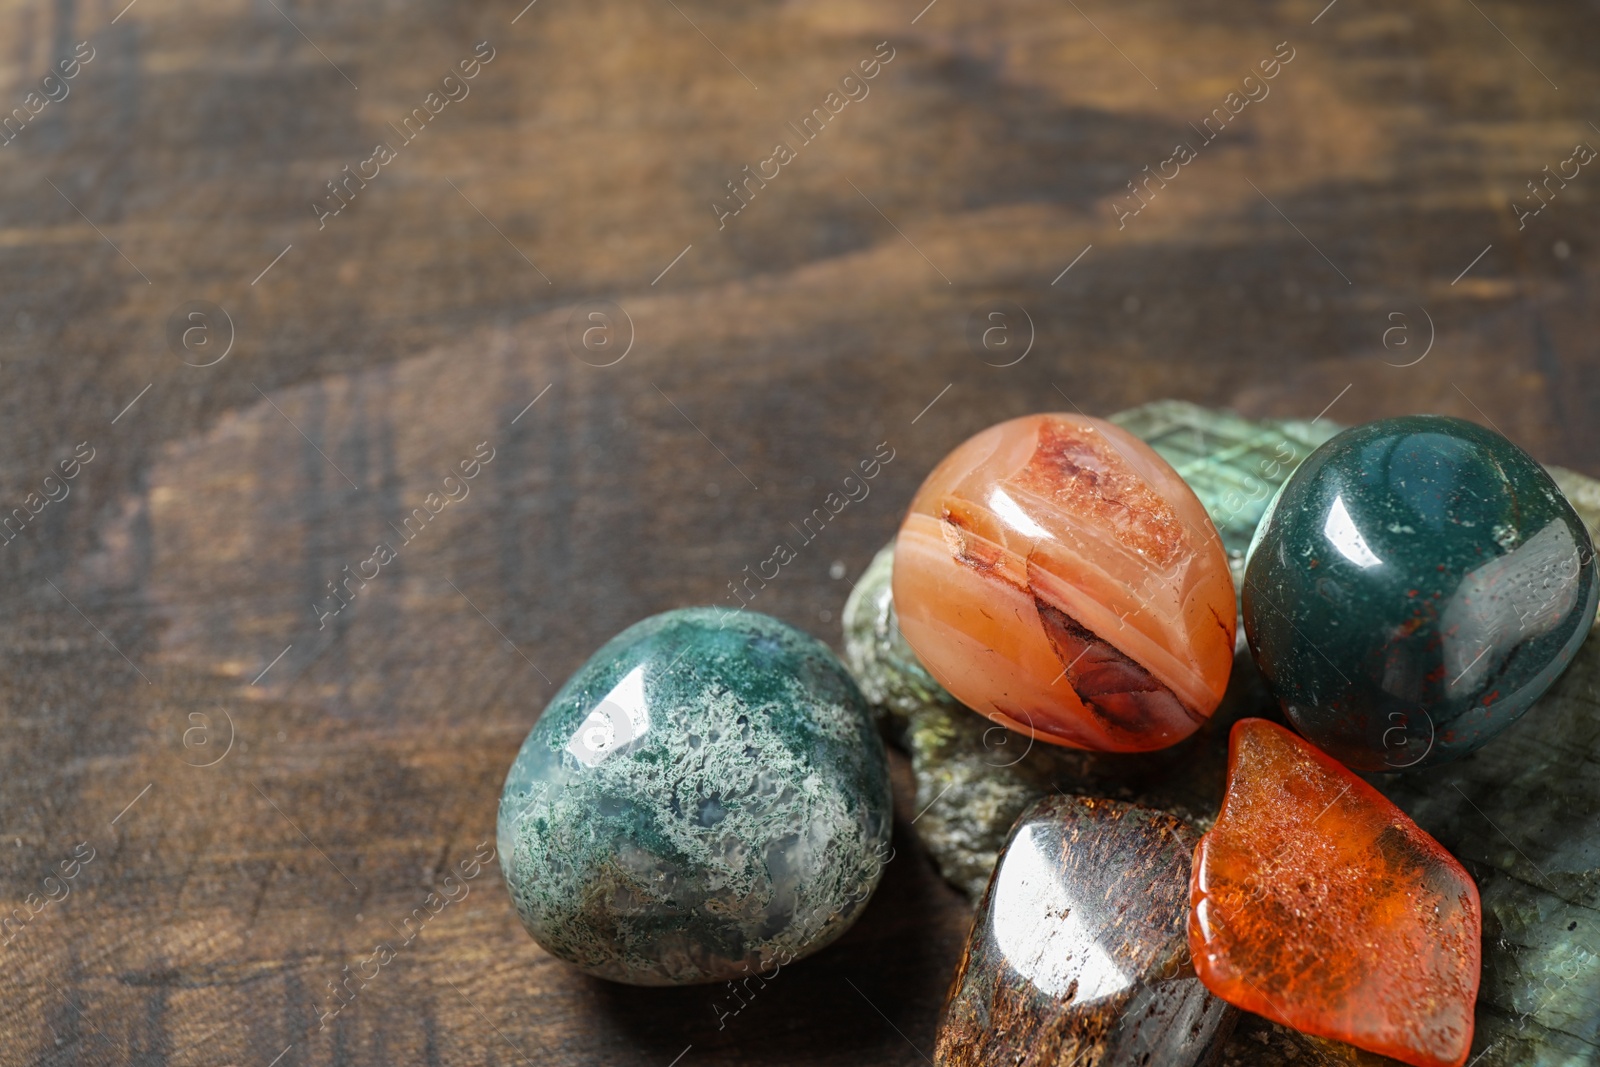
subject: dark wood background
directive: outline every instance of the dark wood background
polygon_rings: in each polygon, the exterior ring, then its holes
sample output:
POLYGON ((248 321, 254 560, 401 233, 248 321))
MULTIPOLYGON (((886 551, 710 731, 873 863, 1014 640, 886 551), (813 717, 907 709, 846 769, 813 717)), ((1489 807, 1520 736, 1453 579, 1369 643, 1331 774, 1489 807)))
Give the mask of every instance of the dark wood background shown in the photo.
POLYGON ((887 538, 921 476, 953 445, 992 421, 1069 403, 1096 415, 1168 395, 1263 415, 1356 419, 1433 410, 1493 424, 1544 460, 1600 476, 1599 174, 1587 166, 1520 230, 1511 203, 1598 131, 1600 6, 1491 0, 1073 3, 892 0, 556 0, 483 2, 0 0, 0 84, 9 110, 82 40, 95 57, 0 153, 0 514, 10 515, 81 442, 95 458, 0 551, 0 898, 13 911, 84 841, 95 857, 0 950, 0 1063, 918 1064, 926 1054, 969 913, 908 838, 909 797, 901 764, 896 859, 860 925, 828 952, 790 969, 719 1030, 717 989, 635 990, 586 979, 549 959, 523 934, 492 866, 322 1030, 324 993, 492 831, 502 775, 555 685, 622 626, 664 608, 715 601, 880 441, 896 458, 753 605, 834 641, 848 582, 887 538), (711 204, 883 40, 895 55, 870 88, 720 232, 711 204), (496 451, 484 473, 322 630, 311 606, 483 441, 496 451), (1151 204, 1119 230, 1113 204, 1285 40, 1296 58, 1151 204), (484 40, 496 58, 322 230, 311 205, 484 40), (625 360, 604 369, 578 359, 565 337, 573 308, 598 299, 625 308, 634 340, 625 360), (211 301, 232 319, 233 348, 211 367, 186 366, 166 339, 169 316, 188 301, 211 301), (1001 369, 967 343, 968 318, 998 299, 1024 307, 1037 335, 1025 360, 1001 369))

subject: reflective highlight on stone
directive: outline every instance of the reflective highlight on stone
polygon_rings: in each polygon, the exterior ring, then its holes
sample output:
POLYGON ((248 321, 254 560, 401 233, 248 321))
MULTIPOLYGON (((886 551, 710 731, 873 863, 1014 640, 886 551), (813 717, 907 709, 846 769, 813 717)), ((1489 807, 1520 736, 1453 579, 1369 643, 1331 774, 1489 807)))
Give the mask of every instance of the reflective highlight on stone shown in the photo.
POLYGON ((1210 990, 1231 1003, 1284 1025, 1379 1053, 1419 1067, 1460 1067, 1469 1055, 1480 970, 1481 916, 1477 887, 1458 862, 1387 799, 1333 759, 1284 728, 1257 718, 1238 722, 1230 735, 1228 790, 1216 823, 1195 852, 1189 933, 1196 971, 1210 990))
POLYGON ((995 721, 1054 744, 1105 751, 1145 751, 1166 747, 1193 733, 1218 705, 1231 668, 1235 628, 1234 595, 1222 543, 1196 496, 1150 447, 1109 422, 1076 415, 1038 414, 999 424, 964 442, 934 469, 918 492, 896 540, 893 596, 904 638, 935 679, 963 703, 995 721))
POLYGON ((1013 826, 981 904, 943 1013, 935 1055, 937 1067, 1042 1067, 1069 1064, 1079 1067, 1189 1067, 1214 1061, 1238 1014, 1203 988, 1189 963, 1185 934, 1190 858, 1196 836, 1174 816, 1113 801, 1054 795, 1030 807, 1013 826))
MULTIPOLYGON (((1471 870, 1480 890, 1485 938, 1471 1067, 1560 1067, 1600 1062, 1600 930, 1600 713, 1600 642, 1590 640, 1517 727, 1466 760, 1415 773, 1384 776, 1378 787, 1471 870)), ((1192 825, 1209 826, 1226 778, 1226 739, 1207 736, 1243 713, 1260 714, 1272 703, 1246 650, 1235 666, 1227 697, 1207 725, 1184 743, 1155 755, 1119 757, 1036 744, 943 702, 932 702, 903 720, 921 815, 911 828, 948 880, 975 901, 981 898, 1010 825, 1030 803, 1059 789, 1111 796, 1185 816, 1192 825), (1101 765, 1122 760, 1137 761, 1137 769, 1101 765)), ((1266 477, 1262 460, 1309 450, 1305 425, 1254 421, 1168 399, 1113 415, 1109 419, 1145 438, 1189 480, 1231 549, 1239 542, 1228 531, 1239 515, 1227 493, 1239 487, 1246 502, 1263 492, 1250 479, 1266 477)), ((1223 1062, 1234 1067, 1334 1067, 1394 1062, 1245 1014, 1229 1040, 1223 1062)), ((1552 466, 1549 472, 1589 529, 1591 540, 1600 539, 1600 481, 1552 466)), ((1325 418, 1308 429, 1327 436, 1340 429, 1325 418)))
POLYGON ((533 727, 506 779, 499 814, 499 850, 512 899, 529 934, 550 953, 598 977, 645 986, 720 981, 761 972, 819 950, 848 929, 877 885, 889 849, 891 806, 886 755, 859 690, 827 646, 777 620, 753 612, 683 609, 645 619, 611 640, 567 681, 533 727))
POLYGON ((1357 770, 1399 770, 1445 763, 1481 746, 1518 719, 1563 671, 1590 629, 1600 595, 1589 532, 1549 475, 1523 451, 1495 432, 1459 419, 1409 415, 1346 430, 1316 451, 1285 485, 1260 525, 1250 551, 1243 593, 1244 627, 1257 663, 1294 725, 1320 746, 1357 770))

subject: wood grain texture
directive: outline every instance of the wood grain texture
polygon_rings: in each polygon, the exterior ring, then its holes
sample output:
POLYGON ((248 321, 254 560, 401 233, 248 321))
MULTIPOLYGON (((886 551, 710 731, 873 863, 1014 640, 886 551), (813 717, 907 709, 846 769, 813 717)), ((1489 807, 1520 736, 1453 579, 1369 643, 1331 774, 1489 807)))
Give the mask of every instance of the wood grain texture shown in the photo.
POLYGON ((326 988, 394 932, 442 876, 491 836, 500 780, 553 686, 623 625, 668 607, 719 601, 884 441, 895 450, 866 497, 832 517, 752 604, 834 641, 847 583, 890 535, 920 478, 949 448, 990 423, 1046 407, 1101 415, 1166 395, 1261 415, 1345 420, 1432 410, 1492 423, 1543 460, 1600 475, 1596 197, 1586 168, 1520 230, 1509 204, 1594 130, 1593 12, 1559 5, 1425 0, 1401 13, 1360 1, 1129 4, 798 2, 308 4, 286 0, 0 0, 0 81, 8 114, 80 40, 95 56, 0 152, 0 518, 22 506, 27 525, 0 548, 0 903, 30 915, 0 950, 0 1063, 289 1064, 351 1063, 912 1064, 923 1061, 970 916, 903 832, 915 814, 902 768, 897 857, 862 922, 836 947, 782 974, 718 1029, 726 992, 625 990, 580 977, 541 954, 519 927, 492 866, 320 1031, 326 988), (895 58, 723 228, 711 206, 884 40, 895 58), (484 40, 496 58, 320 230, 313 206, 484 40), (315 605, 484 441, 496 458, 323 628, 315 605), (1285 40, 1296 57, 1122 229, 1119 201, 1285 40), (635 340, 623 362, 602 369, 575 358, 566 338, 573 308, 597 299, 625 308, 635 340), (194 368, 168 350, 168 316, 197 299, 226 309, 236 337, 226 360, 194 368), (1025 308, 1037 336, 1012 367, 968 346, 968 320, 999 299, 1025 308), (84 441, 94 450, 63 500, 38 507, 47 476, 84 441), (96 850, 53 904, 44 883, 83 841, 96 850))

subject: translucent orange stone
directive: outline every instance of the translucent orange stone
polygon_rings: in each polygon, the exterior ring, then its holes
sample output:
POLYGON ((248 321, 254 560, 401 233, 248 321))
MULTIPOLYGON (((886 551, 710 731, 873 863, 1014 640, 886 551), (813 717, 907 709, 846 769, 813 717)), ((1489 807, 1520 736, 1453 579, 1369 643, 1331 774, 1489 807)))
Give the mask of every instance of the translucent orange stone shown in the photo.
POLYGON ((1151 447, 1111 423, 1080 415, 1038 414, 1000 423, 964 442, 941 462, 920 487, 896 540, 893 590, 901 631, 930 673, 960 701, 994 720, 1052 744, 1104 751, 1146 751, 1170 746, 1191 734, 1215 710, 1225 689, 1234 656, 1235 596, 1221 540, 1196 495, 1151 447))
POLYGON ((1231 730, 1228 790, 1217 823, 1197 846, 1191 886, 1190 945, 1198 977, 1214 994, 1232 1004, 1303 1032, 1340 1041, 1421 1067, 1461 1067, 1470 1051, 1480 973, 1481 913, 1477 887, 1458 861, 1386 798, 1336 761, 1284 728, 1261 719, 1244 719, 1231 730))

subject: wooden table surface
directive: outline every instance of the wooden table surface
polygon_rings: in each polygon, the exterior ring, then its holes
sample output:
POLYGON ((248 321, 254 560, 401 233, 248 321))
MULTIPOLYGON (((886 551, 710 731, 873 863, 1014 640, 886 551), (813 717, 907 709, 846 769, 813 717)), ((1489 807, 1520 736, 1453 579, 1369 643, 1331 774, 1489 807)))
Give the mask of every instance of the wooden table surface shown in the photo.
POLYGON ((1433 410, 1492 424, 1544 460, 1600 476, 1600 211, 1579 144, 1600 145, 1595 7, 1486 0, 1074 3, 893 0, 488 2, 0 0, 0 82, 11 117, 0 152, 0 582, 0 894, 11 917, 0 946, 0 1063, 909 1065, 924 1061, 970 913, 911 840, 908 776, 900 760, 895 861, 861 922, 835 948, 790 969, 719 1027, 720 989, 634 990, 580 977, 543 954, 520 928, 492 863, 334 1018, 328 992, 492 834, 502 776, 554 686, 622 626, 670 607, 717 601, 882 441, 895 458, 752 605, 834 641, 848 582, 886 539, 920 478, 951 446, 993 421, 1045 408, 1102 414, 1168 395, 1261 415, 1361 419, 1433 410), (362 570, 379 541, 402 546, 335 614, 329 583, 362 570), (492 457, 451 501, 445 476, 476 452, 492 457), (758 170, 739 214, 728 184, 758 170), (871 81, 840 79, 879 55, 871 81))

